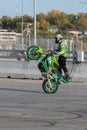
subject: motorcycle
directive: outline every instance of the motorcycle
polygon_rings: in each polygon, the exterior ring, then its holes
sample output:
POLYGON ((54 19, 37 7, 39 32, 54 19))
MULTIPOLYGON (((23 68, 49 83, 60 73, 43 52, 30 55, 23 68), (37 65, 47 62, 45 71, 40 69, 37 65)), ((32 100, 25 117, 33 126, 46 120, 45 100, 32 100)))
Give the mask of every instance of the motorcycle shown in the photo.
POLYGON ((59 64, 57 59, 57 55, 56 52, 55 52, 51 50, 44 52, 43 51, 41 47, 39 46, 34 45, 30 46, 27 50, 27 57, 31 60, 39 60, 39 62, 38 66, 44 78, 43 80, 42 87, 42 88, 45 93, 49 93, 50 94, 55 93, 58 89, 61 82, 62 82, 68 85, 70 84, 70 82, 64 79, 64 78, 58 71, 59 64))

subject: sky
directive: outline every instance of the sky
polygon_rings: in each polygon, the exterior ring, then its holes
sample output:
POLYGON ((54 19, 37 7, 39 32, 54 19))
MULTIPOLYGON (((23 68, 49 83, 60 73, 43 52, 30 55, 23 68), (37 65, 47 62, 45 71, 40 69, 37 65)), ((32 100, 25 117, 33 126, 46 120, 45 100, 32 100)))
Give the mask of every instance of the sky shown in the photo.
MULTIPOLYGON (((47 14, 49 12, 54 9, 58 10, 62 12, 64 12, 68 14, 77 14, 83 12, 83 13, 87 13, 87 0, 36 0, 36 14, 43 13, 47 14), (84 3, 81 3, 82 2, 84 3)), ((34 6, 34 0, 0 0, 1 1, 0 4, 0 18, 1 18, 6 15, 6 16, 13 17, 18 16, 22 16, 23 13, 25 16, 25 14, 33 17, 34 15, 34 10, 33 12, 34 6), (22 14, 22 10, 23 8, 23 12, 22 14), (22 3, 23 1, 23 5, 22 3)))

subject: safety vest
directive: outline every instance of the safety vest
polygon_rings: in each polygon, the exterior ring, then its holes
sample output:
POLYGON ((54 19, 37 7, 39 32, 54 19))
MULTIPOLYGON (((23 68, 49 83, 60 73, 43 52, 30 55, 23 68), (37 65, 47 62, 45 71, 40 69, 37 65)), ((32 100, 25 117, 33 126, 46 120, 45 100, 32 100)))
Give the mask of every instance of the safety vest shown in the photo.
POLYGON ((68 50, 67 46, 63 40, 60 44, 59 42, 58 51, 58 55, 63 55, 65 57, 69 56, 68 55, 68 50))

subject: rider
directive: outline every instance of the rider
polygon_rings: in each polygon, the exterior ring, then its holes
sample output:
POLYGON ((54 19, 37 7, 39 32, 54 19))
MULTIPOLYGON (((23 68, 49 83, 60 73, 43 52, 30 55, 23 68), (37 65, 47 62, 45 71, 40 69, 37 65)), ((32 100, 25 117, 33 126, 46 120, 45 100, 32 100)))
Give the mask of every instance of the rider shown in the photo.
POLYGON ((58 51, 59 59, 58 57, 59 66, 58 70, 62 75, 62 69, 64 72, 64 77, 66 80, 70 79, 70 78, 66 65, 66 61, 68 54, 68 49, 63 39, 63 36, 61 34, 57 34, 55 37, 55 43, 59 44, 58 45, 58 49, 55 51, 58 51))

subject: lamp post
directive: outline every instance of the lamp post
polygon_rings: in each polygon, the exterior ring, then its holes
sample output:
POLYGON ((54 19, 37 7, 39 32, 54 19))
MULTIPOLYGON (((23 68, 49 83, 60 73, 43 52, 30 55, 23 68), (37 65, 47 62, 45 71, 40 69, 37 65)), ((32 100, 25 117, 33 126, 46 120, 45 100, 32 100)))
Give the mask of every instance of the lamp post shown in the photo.
POLYGON ((28 37, 28 44, 30 47, 30 35, 31 33, 30 26, 33 24, 29 23, 27 25, 27 32, 26 37, 28 37))
POLYGON ((36 45, 37 44, 36 41, 36 0, 34 0, 34 44, 36 45))
POLYGON ((22 33, 22 51, 24 47, 23 42, 24 42, 23 39, 23 0, 22 1, 22 29, 21 27, 22 31, 21 29, 22 33))
POLYGON ((16 0, 16 18, 18 15, 18 0, 16 0))

